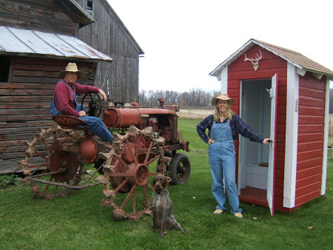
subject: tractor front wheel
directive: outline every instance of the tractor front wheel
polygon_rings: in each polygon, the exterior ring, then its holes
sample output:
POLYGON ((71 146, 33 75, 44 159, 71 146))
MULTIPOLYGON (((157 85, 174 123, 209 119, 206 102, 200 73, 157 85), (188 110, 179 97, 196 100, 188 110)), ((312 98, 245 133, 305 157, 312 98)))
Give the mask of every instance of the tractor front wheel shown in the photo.
POLYGON ((169 176, 172 179, 171 184, 177 185, 184 184, 188 181, 190 174, 191 168, 191 164, 189 159, 187 155, 183 153, 178 153, 173 156, 173 157, 168 168, 169 176))

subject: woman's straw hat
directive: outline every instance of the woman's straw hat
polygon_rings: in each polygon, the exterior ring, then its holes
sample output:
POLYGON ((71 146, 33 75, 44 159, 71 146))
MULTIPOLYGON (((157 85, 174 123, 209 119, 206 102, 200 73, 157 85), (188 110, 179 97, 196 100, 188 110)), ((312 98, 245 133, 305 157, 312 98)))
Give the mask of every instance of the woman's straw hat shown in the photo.
POLYGON ((77 63, 68 63, 68 64, 65 69, 65 70, 60 71, 59 74, 60 77, 64 77, 66 72, 77 72, 77 78, 83 78, 84 76, 84 72, 82 70, 78 70, 78 68, 76 64, 77 63))
POLYGON ((231 98, 226 94, 220 94, 218 95, 211 100, 211 104, 212 106, 216 105, 216 104, 218 100, 222 100, 229 101, 229 105, 232 105, 235 101, 235 100, 231 98))

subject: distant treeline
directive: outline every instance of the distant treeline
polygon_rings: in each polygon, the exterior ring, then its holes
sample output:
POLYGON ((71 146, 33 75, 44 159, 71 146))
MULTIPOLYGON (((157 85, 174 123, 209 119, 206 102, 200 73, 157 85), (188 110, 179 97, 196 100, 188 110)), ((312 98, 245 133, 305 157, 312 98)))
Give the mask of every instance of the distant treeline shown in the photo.
MULTIPOLYGON (((180 93, 180 92, 165 90, 158 90, 154 91, 150 90, 149 91, 143 90, 139 93, 139 102, 140 106, 147 107, 156 107, 160 105, 158 99, 164 97, 165 99, 165 105, 173 105, 171 104, 179 105, 182 107, 206 107, 210 106, 210 102, 213 97, 220 93, 219 91, 204 91, 200 89, 192 89, 192 90, 180 93)), ((329 113, 333 115, 333 89, 330 89, 330 102, 329 113)))
POLYGON ((155 107, 159 106, 158 98, 165 98, 165 105, 179 105, 183 107, 205 107, 210 106, 211 99, 215 96, 221 92, 217 91, 204 91, 200 89, 192 89, 192 90, 180 93, 180 92, 165 90, 154 90, 156 91, 148 90, 150 91, 142 90, 139 94, 139 102, 140 106, 149 107, 155 107))

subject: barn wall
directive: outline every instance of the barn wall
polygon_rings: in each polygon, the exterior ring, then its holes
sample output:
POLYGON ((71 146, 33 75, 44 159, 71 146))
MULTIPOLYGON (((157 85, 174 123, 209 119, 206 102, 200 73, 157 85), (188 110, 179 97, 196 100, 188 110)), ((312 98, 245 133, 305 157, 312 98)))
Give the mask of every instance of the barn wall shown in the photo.
POLYGON ((325 82, 326 81, 325 77, 320 80, 314 77, 311 73, 307 73, 304 77, 300 76, 299 85, 299 105, 298 140, 297 168, 296 185, 296 207, 301 205, 314 198, 320 196, 322 176, 323 156, 324 127, 325 115, 325 91, 326 87, 325 82))
MULTIPOLYGON (((103 62, 99 63, 96 78, 96 86, 100 87, 103 86, 104 91, 110 93, 109 98, 114 102, 118 102, 123 103, 127 102, 138 101, 139 83, 139 53, 138 49, 134 44, 130 35, 119 19, 105 0, 93 0, 93 16, 96 20, 96 22, 90 25, 84 27, 79 30, 79 38, 93 47, 102 52, 111 56, 114 59, 112 63, 103 62), (108 89, 106 79, 109 79, 109 87, 108 89)), ((86 0, 75 0, 86 10, 86 0)))
MULTIPOLYGON (((285 138, 286 104, 287 70, 287 62, 279 57, 264 49, 256 45, 255 45, 246 52, 248 58, 254 58, 260 49, 262 53, 262 58, 259 63, 259 69, 254 72, 252 64, 248 61, 244 62, 244 56, 241 56, 230 65, 228 67, 228 94, 235 99, 235 103, 233 104, 232 108, 238 115, 240 110, 240 82, 243 80, 259 79, 270 78, 277 74, 277 91, 278 95, 277 102, 277 114, 276 139, 280 142, 276 144, 275 163, 275 187, 274 191, 275 209, 278 210, 283 211, 283 195, 284 173, 285 143, 285 138)), ((238 159, 238 150, 236 152, 236 159, 238 159)), ((235 144, 237 150, 238 148, 238 141, 235 144)))
POLYGON ((53 0, 2 0, 0 6, 0 25, 4 26, 8 26, 31 30, 37 30, 45 32, 64 34, 74 36, 78 25, 73 22, 69 17, 65 15, 63 11, 55 4, 53 0))
MULTIPOLYGON (((49 113, 49 106, 53 98, 53 90, 59 78, 58 73, 66 67, 68 61, 64 60, 58 60, 37 58, 19 57, 11 57, 11 70, 8 82, 0 82, 0 173, 14 172, 19 165, 18 161, 24 158, 24 153, 27 147, 25 143, 31 141, 39 128, 48 128, 54 124, 49 113)), ((79 83, 86 84, 93 84, 92 76, 94 76, 95 64, 86 62, 76 62, 79 68, 85 71, 86 74, 84 79, 78 80, 79 83)))

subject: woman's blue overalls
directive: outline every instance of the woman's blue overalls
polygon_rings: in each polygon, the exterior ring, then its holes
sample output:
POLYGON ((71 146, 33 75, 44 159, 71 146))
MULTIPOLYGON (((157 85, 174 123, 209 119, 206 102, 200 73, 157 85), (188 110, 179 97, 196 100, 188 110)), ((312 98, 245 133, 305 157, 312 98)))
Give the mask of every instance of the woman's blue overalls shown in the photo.
MULTIPOLYGON (((78 118, 86 122, 89 127, 90 131, 94 134, 98 135, 104 142, 112 142, 113 140, 113 136, 102 121, 102 120, 96 117, 90 116, 82 116, 78 118)), ((77 102, 77 98, 76 94, 75 89, 71 88, 67 83, 63 81, 66 85, 71 91, 73 93, 74 99, 76 106, 74 109, 79 112, 79 111, 84 110, 85 112, 85 106, 80 104, 78 106, 77 102)), ((61 114, 61 112, 56 109, 55 105, 54 100, 53 100, 50 106, 50 112, 52 116, 56 115, 57 114, 61 114)))
POLYGON ((212 179, 212 192, 217 202, 216 209, 228 210, 225 206, 226 200, 226 195, 224 189, 225 186, 228 195, 229 203, 231 207, 231 213, 243 212, 239 207, 239 201, 236 182, 235 181, 235 151, 234 142, 232 136, 232 132, 229 124, 230 120, 228 118, 227 122, 222 123, 218 123, 214 121, 210 132, 210 136, 215 142, 208 147, 210 167, 212 179))

